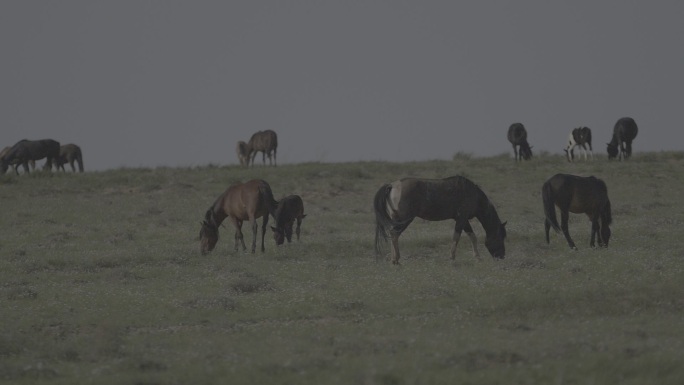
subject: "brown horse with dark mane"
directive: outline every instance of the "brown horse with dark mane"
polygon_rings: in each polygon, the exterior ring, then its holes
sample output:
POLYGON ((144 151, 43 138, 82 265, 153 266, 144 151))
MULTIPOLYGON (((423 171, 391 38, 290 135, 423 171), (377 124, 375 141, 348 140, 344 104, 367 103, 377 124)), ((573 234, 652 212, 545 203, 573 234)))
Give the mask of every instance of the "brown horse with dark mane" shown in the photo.
POLYGON ((479 258, 477 247, 477 239, 468 220, 477 218, 486 232, 485 246, 493 257, 501 259, 505 257, 505 249, 504 240, 506 236, 505 223, 501 222, 494 206, 482 190, 470 180, 461 176, 454 176, 443 179, 429 179, 405 178, 383 186, 377 192, 374 199, 374 208, 376 219, 376 229, 375 244, 376 254, 380 254, 380 240, 387 240, 387 230, 390 234, 392 245, 392 262, 398 265, 400 256, 398 244, 399 236, 416 217, 430 221, 455 220, 451 258, 455 259, 455 253, 462 231, 466 232, 472 243, 474 255, 479 258))
POLYGON ((73 172, 77 172, 74 166, 74 162, 78 162, 79 172, 84 172, 83 160, 82 155, 81 148, 74 144, 67 144, 60 147, 60 152, 59 156, 56 160, 56 167, 58 171, 61 168, 62 171, 66 171, 64 165, 68 162, 73 172))
POLYGON ((266 157, 267 155, 269 159, 269 164, 277 166, 276 157, 278 142, 276 133, 271 130, 266 130, 264 131, 259 131, 253 134, 248 143, 238 142, 237 151, 241 164, 244 164, 242 159, 245 159, 247 167, 250 163, 254 166, 254 160, 258 152, 262 152, 264 166, 266 157))
POLYGON ((18 175, 18 165, 22 165, 26 173, 29 173, 29 162, 47 158, 46 162, 43 169, 51 172, 52 166, 52 162, 59 157, 60 146, 59 142, 49 139, 41 140, 22 140, 16 143, 8 152, 5 156, 0 159, 0 173, 4 174, 10 165, 15 165, 15 171, 18 175))
POLYGON ((256 240, 258 227, 257 219, 263 217, 261 243, 261 251, 265 252, 264 239, 269 217, 275 213, 278 202, 274 200, 272 191, 267 181, 256 179, 243 183, 238 183, 230 186, 223 194, 219 196, 211 207, 207 210, 204 220, 201 224, 200 236, 201 252, 204 255, 213 250, 218 240, 218 228, 225 218, 229 218, 235 227, 235 251, 238 251, 238 240, 241 244, 244 251, 246 249, 242 232, 242 225, 244 221, 250 221, 253 233, 253 238, 251 252, 254 253, 256 249, 256 240))
POLYGON ((549 231, 551 227, 557 232, 562 231, 571 249, 576 249, 575 243, 570 236, 568 228, 569 212, 587 215, 592 223, 590 246, 595 248, 595 240, 598 236, 598 246, 607 248, 611 234, 610 225, 612 221, 611 205, 608 196, 606 182, 592 176, 586 177, 564 174, 556 174, 547 180, 542 186, 542 195, 545 217, 545 226, 546 242, 549 243, 549 231), (561 210, 561 223, 559 227, 556 216, 555 206, 561 210))
POLYGON ((294 223, 296 220, 296 231, 297 241, 300 237, 300 227, 303 219, 305 218, 303 202, 300 196, 296 195, 290 195, 280 200, 274 213, 275 227, 271 226, 276 244, 280 245, 284 243, 284 239, 286 238, 289 244, 291 241, 294 223))

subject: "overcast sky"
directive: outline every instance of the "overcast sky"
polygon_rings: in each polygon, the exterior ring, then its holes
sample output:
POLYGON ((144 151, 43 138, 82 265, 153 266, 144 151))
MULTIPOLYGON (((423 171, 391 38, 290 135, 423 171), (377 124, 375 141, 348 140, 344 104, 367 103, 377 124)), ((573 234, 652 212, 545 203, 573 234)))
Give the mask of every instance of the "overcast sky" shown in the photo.
POLYGON ((570 129, 582 125, 592 127, 595 151, 603 156, 616 119, 631 115, 641 130, 634 144, 634 151, 684 150, 681 111, 684 106, 684 1, 448 1, 278 1, 171 1, 120 0, 112 1, 42 1, 4 0, 0 2, 0 146, 11 145, 21 139, 49 138, 82 146, 87 170, 127 167, 183 166, 236 164, 235 144, 259 130, 272 129, 279 133, 279 162, 382 160, 396 161, 450 159, 457 151, 487 156, 513 152, 505 136, 510 123, 523 122, 535 151, 561 152, 570 129))

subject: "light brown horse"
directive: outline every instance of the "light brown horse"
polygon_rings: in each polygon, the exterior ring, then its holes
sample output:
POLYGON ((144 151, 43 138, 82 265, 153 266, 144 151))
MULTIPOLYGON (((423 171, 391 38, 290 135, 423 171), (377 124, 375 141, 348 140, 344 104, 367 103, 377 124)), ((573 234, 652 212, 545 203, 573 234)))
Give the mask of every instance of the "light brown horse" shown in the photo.
POLYGON ((286 238, 289 244, 291 241, 294 223, 296 220, 296 231, 297 241, 300 237, 300 227, 303 219, 305 218, 303 202, 300 196, 296 195, 290 195, 280 200, 274 213, 275 227, 271 226, 276 244, 280 245, 284 243, 284 239, 286 238))
POLYGON ((238 251, 238 240, 242 245, 242 249, 246 250, 242 232, 243 221, 250 221, 253 233, 253 238, 251 252, 254 253, 256 249, 257 223, 257 218, 263 218, 261 244, 261 251, 265 252, 264 240, 269 216, 274 214, 278 203, 274 198, 269 184, 265 180, 256 179, 243 183, 238 183, 230 186, 223 194, 219 196, 211 207, 207 210, 204 220, 201 224, 200 237, 202 256, 213 250, 218 240, 218 228, 225 218, 229 218, 235 227, 235 251, 238 251))
POLYGON ((263 131, 259 131, 253 134, 248 143, 241 145, 245 142, 238 142, 238 156, 240 159, 241 164, 243 164, 243 158, 246 159, 246 166, 251 162, 252 166, 254 165, 254 160, 258 152, 263 152, 263 164, 265 165, 266 156, 268 156, 270 165, 277 166, 276 156, 278 143, 277 134, 271 130, 267 130, 263 131))
POLYGON ((398 244, 399 236, 416 217, 430 221, 455 220, 451 258, 455 259, 455 253, 462 231, 466 232, 472 243, 474 255, 479 258, 476 237, 469 223, 470 219, 477 218, 486 232, 485 246, 493 257, 501 259, 505 258, 505 249, 504 240, 506 236, 505 223, 501 222, 494 206, 482 190, 470 180, 461 176, 455 176, 443 179, 431 179, 405 178, 382 186, 375 195, 374 208, 376 219, 376 229, 375 244, 376 254, 380 253, 380 240, 387 240, 387 230, 390 234, 392 245, 392 262, 398 265, 400 256, 398 244))
POLYGON ((73 172, 75 172, 74 162, 77 162, 79 167, 79 172, 84 172, 83 160, 82 156, 82 152, 80 147, 74 144, 68 144, 60 146, 60 152, 59 156, 56 160, 56 167, 58 171, 61 167, 61 171, 65 171, 64 164, 69 163, 73 172))

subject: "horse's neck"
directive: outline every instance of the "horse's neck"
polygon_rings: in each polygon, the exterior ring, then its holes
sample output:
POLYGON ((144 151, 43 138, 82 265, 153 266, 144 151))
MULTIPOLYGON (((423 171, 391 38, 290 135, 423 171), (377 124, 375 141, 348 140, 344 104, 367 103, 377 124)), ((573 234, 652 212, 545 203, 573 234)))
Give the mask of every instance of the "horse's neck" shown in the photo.
POLYGON ((476 215, 487 235, 494 234, 498 231, 498 227, 501 223, 497 213, 494 207, 489 200, 484 194, 483 192, 479 192, 482 196, 480 200, 480 208, 476 215))

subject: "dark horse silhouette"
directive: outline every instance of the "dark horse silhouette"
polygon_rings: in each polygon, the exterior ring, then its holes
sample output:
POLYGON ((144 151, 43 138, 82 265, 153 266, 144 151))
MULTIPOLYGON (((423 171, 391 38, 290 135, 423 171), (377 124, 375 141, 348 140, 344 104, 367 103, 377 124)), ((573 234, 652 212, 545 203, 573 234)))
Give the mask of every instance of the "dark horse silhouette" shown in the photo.
POLYGON ((532 158, 532 154, 531 147, 527 141, 527 133, 525 128, 523 124, 519 123, 514 123, 509 127, 507 135, 508 141, 512 144, 516 161, 522 160, 523 159, 528 160, 532 158))
POLYGON ((474 216, 479 220, 486 233, 485 245, 492 256, 496 258, 505 258, 504 240, 506 235, 505 224, 501 222, 494 206, 481 189, 466 177, 455 176, 444 179, 429 179, 405 178, 382 186, 377 192, 374 199, 374 209, 376 220, 375 251, 379 255, 381 239, 387 242, 387 231, 389 230, 392 246, 392 262, 398 265, 400 256, 398 244, 399 236, 416 217, 431 221, 454 219, 455 224, 450 258, 455 259, 455 251, 463 229, 471 240, 474 255, 479 258, 477 247, 477 239, 469 222, 474 216))
POLYGON ((274 214, 275 226, 271 226, 276 244, 280 245, 284 243, 285 237, 289 243, 291 239, 293 231, 293 225, 296 220, 296 231, 297 241, 300 237, 300 228, 303 218, 305 218, 303 202, 300 196, 296 195, 290 195, 280 200, 274 214))
POLYGON ((207 210, 204 220, 201 224, 200 236, 201 252, 204 255, 213 250, 218 240, 218 228, 227 216, 236 228, 234 250, 238 251, 238 240, 241 244, 244 251, 246 249, 241 228, 244 221, 248 220, 252 224, 253 238, 251 252, 254 253, 256 249, 257 223, 257 218, 263 218, 261 244, 261 252, 265 251, 264 241, 269 215, 273 215, 278 203, 274 200, 272 191, 267 181, 256 179, 243 183, 238 183, 230 186, 224 193, 219 196, 211 207, 207 210))
POLYGON ((269 164, 277 166, 276 157, 278 142, 276 133, 271 130, 266 130, 264 131, 259 131, 253 134, 248 143, 240 141, 237 146, 238 157, 241 164, 248 166, 251 161, 252 167, 254 164, 254 160, 258 152, 262 152, 264 166, 266 157, 267 155, 269 159, 269 164))
POLYGON ((0 173, 5 173, 11 164, 15 164, 15 171, 18 175, 18 164, 22 165, 26 173, 29 173, 29 162, 42 159, 47 158, 46 162, 43 169, 51 172, 53 160, 58 159, 60 146, 59 142, 49 139, 41 140, 22 140, 16 143, 0 161, 0 173))
POLYGON ((545 226, 546 242, 549 243, 549 230, 552 226, 556 232, 562 231, 571 249, 577 249, 569 233, 568 226, 569 212, 576 213, 586 213, 592 223, 590 247, 594 247, 596 238, 598 235, 598 245, 607 247, 611 234, 609 226, 612 222, 611 205, 608 197, 606 184, 600 179, 593 177, 582 177, 565 174, 556 174, 547 180, 542 187, 542 195, 545 217, 545 226), (555 205, 561 210, 561 225, 559 226, 556 217, 555 205))
MULTIPOLYGON (((12 148, 12 146, 7 146, 0 150, 0 162, 3 162, 2 161, 12 148)), ((15 158, 12 163, 8 162, 7 166, 8 168, 10 164, 14 166, 15 173, 19 174, 18 173, 18 168, 20 164, 18 160, 15 158)), ((31 171, 35 170, 35 163, 34 159, 29 161, 31 171)))
POLYGON ((584 149, 584 159, 587 160, 587 144, 588 146, 592 161, 593 159, 592 138, 591 129, 587 127, 579 127, 574 129, 573 129, 568 138, 568 144, 564 150, 567 158, 570 162, 574 161, 574 148, 579 146, 580 152, 584 149))
POLYGON ((60 146, 60 152, 59 156, 56 160, 56 166, 57 170, 62 169, 60 170, 65 171, 64 165, 68 162, 73 172, 77 171, 75 170, 74 162, 78 162, 79 172, 84 172, 82 153, 80 147, 74 144, 68 144, 60 146))
POLYGON ((614 127, 612 139, 607 145, 608 158, 612 159, 619 156, 619 160, 625 159, 626 160, 631 157, 632 151, 632 142, 638 134, 638 128, 634 120, 629 117, 623 117, 617 121, 614 127))

